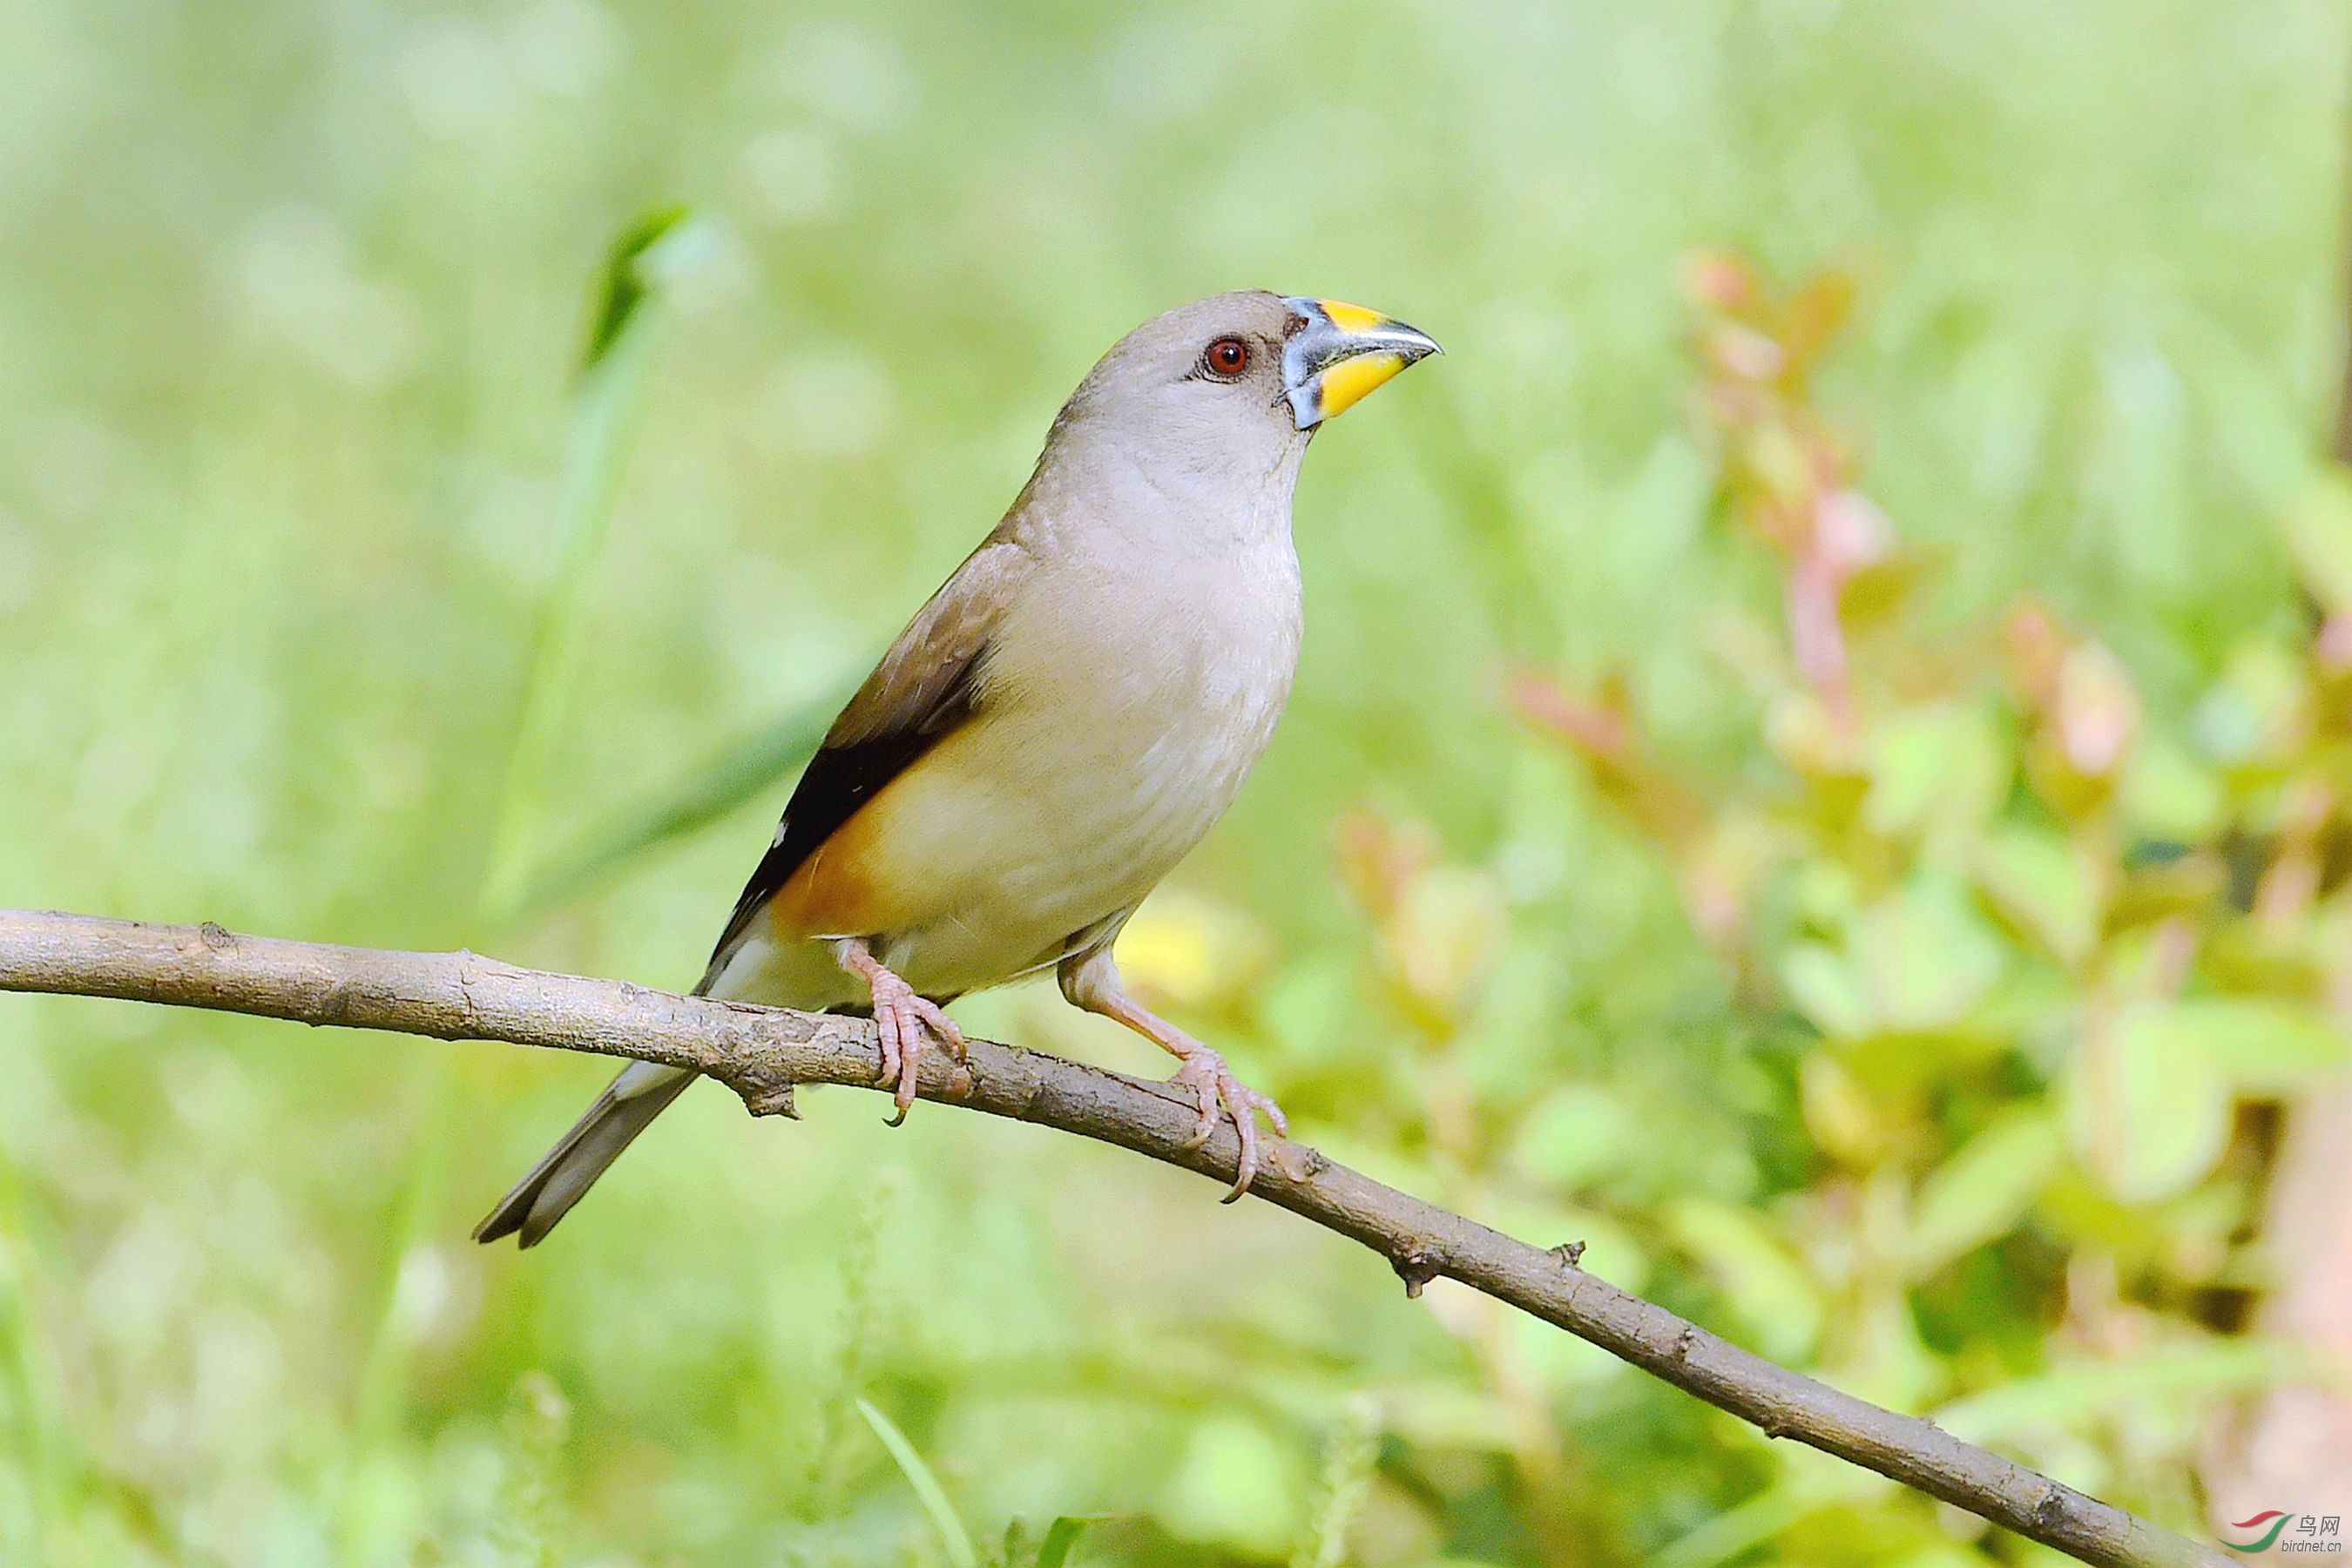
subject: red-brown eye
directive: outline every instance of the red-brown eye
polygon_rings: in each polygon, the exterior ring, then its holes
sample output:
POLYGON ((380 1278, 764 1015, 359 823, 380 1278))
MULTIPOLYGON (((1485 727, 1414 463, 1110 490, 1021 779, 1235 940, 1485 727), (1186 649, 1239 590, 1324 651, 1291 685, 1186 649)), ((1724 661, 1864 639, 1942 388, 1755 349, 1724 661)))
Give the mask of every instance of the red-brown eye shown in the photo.
POLYGON ((1250 349, 1245 341, 1237 337, 1225 337, 1212 342, 1204 356, 1204 364, 1213 373, 1222 376, 1236 376, 1247 368, 1250 359, 1250 349))

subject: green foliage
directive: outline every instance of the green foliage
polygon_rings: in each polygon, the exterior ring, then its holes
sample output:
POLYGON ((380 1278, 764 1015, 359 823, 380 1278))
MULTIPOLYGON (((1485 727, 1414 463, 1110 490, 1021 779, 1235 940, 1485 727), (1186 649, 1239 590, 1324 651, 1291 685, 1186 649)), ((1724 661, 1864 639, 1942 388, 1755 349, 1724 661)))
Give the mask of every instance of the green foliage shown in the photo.
POLYGON ((642 325, 642 317, 661 270, 660 257, 678 243, 678 231, 689 216, 688 208, 673 205, 645 214, 617 238, 606 260, 593 323, 580 360, 583 376, 594 378, 628 332, 642 325))
MULTIPOLYGON (((1934 626, 1903 605, 1934 584, 1857 485, 1846 445, 1811 404, 1807 376, 1853 290, 1833 272, 1775 300, 1744 262, 1717 255, 1687 269, 1722 457, 1723 515, 1768 546, 1784 578, 1785 657, 1757 629, 1741 634, 1769 772, 1721 782, 1661 763, 1612 686, 1585 692, 1532 675, 1517 688, 1522 712, 1571 750, 1674 868, 1694 924, 1748 983, 1739 1011, 1767 1022, 1816 1157, 1796 1183, 1738 1206, 1680 1197, 1663 1209, 1665 1229, 1760 1351, 1885 1400, 1993 1435, 2034 1460, 2161 1496, 2193 1496, 2201 1431, 2183 1416, 2215 1366, 2227 1387, 2283 1374, 2277 1356, 2215 1337, 2261 1268, 2255 1236, 2264 1151, 2240 1113, 2249 1102, 2294 1095, 2345 1070, 2349 893, 2334 846, 2344 833, 2345 659, 2336 612, 2235 651, 2233 664, 2262 670, 2261 717, 2218 745, 2191 721, 2168 741, 2123 662, 2028 599, 1991 635, 1934 626), (2159 790, 2132 784, 2147 755, 2167 772, 2159 790), (2201 810, 2142 807, 2168 794, 2198 799, 2201 810)), ((1826 1494, 1793 1474, 1747 1508, 1696 1530, 1669 1554, 1675 1563, 1723 1561, 1833 1508, 1881 1540, 1925 1526, 1918 1499, 1839 1482, 1826 1494)), ((2327 605, 2326 523, 2342 480, 2327 473, 2286 519, 2315 603, 2327 605)), ((2202 709, 2229 701, 2228 675, 2202 709)))
POLYGON ((931 1522, 951 1568, 978 1568, 979 1556, 942 1486, 901 1431, 870 1403, 860 1398, 856 1408, 908 1481, 931 1522))
MULTIPOLYGON (((1016 491, 1055 405, 1116 333, 1171 301, 1245 282, 1360 300, 1429 327, 1450 351, 1318 437, 1297 507, 1311 631, 1284 731, 1234 813, 1129 929, 1129 973, 1336 1154, 1541 1243, 1748 1342, 2196 1531, 2193 1453, 2215 1411, 2308 1367, 2236 1331, 2280 1265, 2253 1232, 2270 1102, 2340 1068, 2347 941, 2346 490, 2311 461, 2336 377, 2343 17, 2326 4, 1555 5, 653 5, 635 0, 272 7, 0 7, 0 900, 505 956, 665 985, 691 981, 805 750, 847 686, 1016 491)), ((941 1531, 856 1408, 888 1411, 982 1553, 1008 1520, 1007 1564, 1961 1563, 2030 1556, 1892 1487, 1742 1430, 1575 1342, 1439 1284, 1409 1304, 1377 1259, 1118 1154, 935 1109, 889 1133, 871 1096, 814 1092, 785 1128, 688 1094, 544 1248, 475 1249, 466 1229, 597 1087, 595 1064, 89 1004, 0 999, 0 1560, 13 1564, 944 1562, 941 1531)), ((973 1029, 1152 1073, 1165 1061, 1036 987, 959 1003, 973 1029)))
POLYGON ((1349 1404, 1327 1443, 1322 1479, 1323 1498, 1310 1535, 1291 1559, 1291 1568, 1338 1568, 1349 1559, 1348 1536, 1368 1492, 1378 1456, 1379 1410, 1371 1400, 1360 1396, 1349 1404))
POLYGON ((628 808, 585 835, 578 847, 555 858, 519 901, 522 910, 544 909, 579 896, 627 869, 643 856, 729 816, 798 771, 816 750, 832 721, 851 694, 845 689, 801 706, 770 728, 712 757, 659 795, 628 808))
POLYGON ((507 1422, 509 1472, 503 1482, 501 1516, 492 1536, 505 1561, 521 1568, 553 1568, 567 1559, 557 1540, 561 1530, 557 1460, 569 1431, 571 1411, 562 1394, 544 1374, 530 1373, 517 1385, 507 1422))
MULTIPOLYGON (((556 571, 531 640, 512 742, 498 801, 482 891, 482 910, 501 922, 518 913, 526 896, 550 758, 568 713, 570 690, 593 624, 593 591, 604 556, 624 458, 635 434, 651 372, 656 289, 671 282, 679 267, 670 258, 689 248, 693 234, 685 207, 667 207, 643 216, 625 232, 607 258, 594 321, 582 360, 582 375, 562 478, 562 541, 556 571)), ((677 820, 691 824, 696 815, 690 806, 677 820)))
MULTIPOLYGON (((856 1408, 907 1479, 929 1518, 950 1568, 980 1568, 982 1558, 939 1479, 898 1426, 868 1401, 857 1399, 856 1408)), ((1090 1519, 1064 1515, 1051 1521, 1033 1554, 1026 1547, 1024 1528, 1018 1519, 1008 1525, 1002 1548, 991 1561, 992 1568, 1064 1568, 1090 1519)))
MULTIPOLYGON (((1034 1559, 1034 1568, 1064 1568, 1071 1560, 1072 1554, 1089 1521, 1065 1515, 1053 1521, 1044 1537, 1034 1559)), ((1008 1552, 1007 1561, 1013 1561, 1008 1552)))

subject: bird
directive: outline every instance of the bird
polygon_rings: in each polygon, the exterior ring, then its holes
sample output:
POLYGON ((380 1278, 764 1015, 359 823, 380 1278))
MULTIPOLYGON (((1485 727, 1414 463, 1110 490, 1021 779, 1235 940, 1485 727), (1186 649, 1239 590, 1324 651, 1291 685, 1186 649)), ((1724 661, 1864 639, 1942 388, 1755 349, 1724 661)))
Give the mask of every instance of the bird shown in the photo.
MULTIPOLYGON (((1223 816, 1266 746, 1294 682, 1303 619, 1291 504, 1304 454, 1318 429, 1407 367, 1441 350, 1429 335, 1376 311, 1334 300, 1243 289, 1171 309, 1125 335, 1087 374, 1053 420, 1033 474, 997 525, 908 623, 829 729, 719 937, 696 995, 811 1011, 870 1012, 878 1028, 878 1083, 892 1087, 897 1125, 915 1099, 919 1063, 932 1041, 961 1058, 965 1037, 943 1009, 957 996, 1051 970, 1070 1004, 1128 1026, 1178 1058, 1171 1079, 1197 1110, 1190 1148, 1230 1121, 1240 1142, 1230 1201, 1246 1193, 1259 1166, 1258 1115, 1287 1131, 1276 1101, 1239 1082, 1220 1053, 1146 1009, 1127 993, 1112 953, 1120 931, 1143 900, 1223 816)), ((631 1064, 473 1232, 478 1241, 536 1246, 695 1075, 682 1068, 631 1064)))

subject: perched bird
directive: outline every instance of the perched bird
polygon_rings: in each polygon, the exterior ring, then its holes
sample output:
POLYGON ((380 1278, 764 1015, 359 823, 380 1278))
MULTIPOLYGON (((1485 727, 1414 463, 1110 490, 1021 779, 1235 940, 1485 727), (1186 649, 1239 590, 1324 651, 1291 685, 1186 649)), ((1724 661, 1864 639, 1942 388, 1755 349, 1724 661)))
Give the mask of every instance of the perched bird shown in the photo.
MULTIPOLYGON (((1293 681, 1301 628, 1300 578, 1290 531, 1294 484, 1314 430, 1439 345, 1422 332, 1356 305, 1243 290, 1171 310, 1124 337, 1088 374, 1054 420, 1034 474, 1000 524, 913 618, 831 728, 719 940, 697 994, 808 1010, 872 1011, 900 1121, 912 1102, 927 1037, 961 1055, 964 1039, 941 1007, 960 994, 1052 968, 1070 1003, 1122 1023, 1171 1051, 1198 1107, 1194 1147, 1229 1117, 1242 1149, 1232 1199, 1246 1190, 1258 1165, 1257 1112, 1285 1127, 1275 1102, 1238 1083, 1220 1054, 1141 1007, 1125 993, 1111 948, 1137 905, 1223 814, 1267 742, 1293 681)), ((626 1146, 692 1079, 682 1068, 630 1065, 474 1232, 478 1240, 541 1241, 626 1146)))

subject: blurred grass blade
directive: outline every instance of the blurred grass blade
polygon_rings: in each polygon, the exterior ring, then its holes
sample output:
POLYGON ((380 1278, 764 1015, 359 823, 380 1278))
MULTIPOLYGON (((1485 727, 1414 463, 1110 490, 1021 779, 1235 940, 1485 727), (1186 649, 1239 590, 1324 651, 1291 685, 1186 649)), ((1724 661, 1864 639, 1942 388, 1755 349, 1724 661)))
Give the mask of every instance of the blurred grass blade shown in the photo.
POLYGON ((636 321, 648 300, 655 275, 648 272, 646 262, 657 246, 672 237, 690 216, 690 209, 681 205, 649 210, 618 237, 608 254, 598 311, 582 356, 583 377, 593 374, 636 321))
POLYGON ((480 899, 483 913, 500 922, 520 912, 540 813, 537 783, 543 777, 588 629, 590 592, 609 536, 611 513, 623 464, 638 426, 653 362, 660 285, 692 249, 687 208, 677 207, 648 214, 615 241, 602 278, 595 316, 585 348, 564 458, 561 496, 562 540, 558 568, 534 628, 520 690, 513 740, 497 801, 480 899))
POLYGON ((910 1484, 933 1523, 953 1568, 979 1568, 978 1553, 939 1480, 902 1432, 869 1401, 860 1397, 856 1406, 874 1431, 910 1484))
POLYGON ((57 1374, 58 1362, 34 1292, 37 1252, 47 1252, 33 1231, 29 1201, 13 1163, 0 1157, 0 1432, 12 1439, 0 1451, 8 1453, 34 1543, 33 1561, 45 1562, 50 1542, 64 1535, 74 1510, 74 1498, 89 1480, 73 1438, 65 1392, 57 1374))
POLYGON ((805 763, 850 692, 844 689, 792 711, 762 731, 718 754, 668 795, 613 816, 600 828, 584 835, 567 851, 551 857, 514 905, 514 913, 525 914, 562 902, 622 872, 640 856, 728 816, 805 763))
POLYGON ((331 1486, 331 1514, 340 1561, 373 1561, 392 1550, 371 1533, 383 1529, 382 1510, 371 1505, 370 1470, 397 1468, 400 1440, 409 1413, 415 1359, 424 1324, 418 1319, 409 1271, 413 1268, 438 1269, 430 1252, 437 1234, 457 1118, 457 1058, 446 1049, 416 1056, 404 1064, 421 1105, 400 1194, 383 1236, 382 1265, 373 1324, 360 1366, 348 1442, 331 1486))
POLYGON ((1065 1568, 1078 1539, 1092 1520, 1091 1516, 1061 1516, 1054 1520, 1046 1531, 1035 1560, 1035 1568, 1065 1568))

